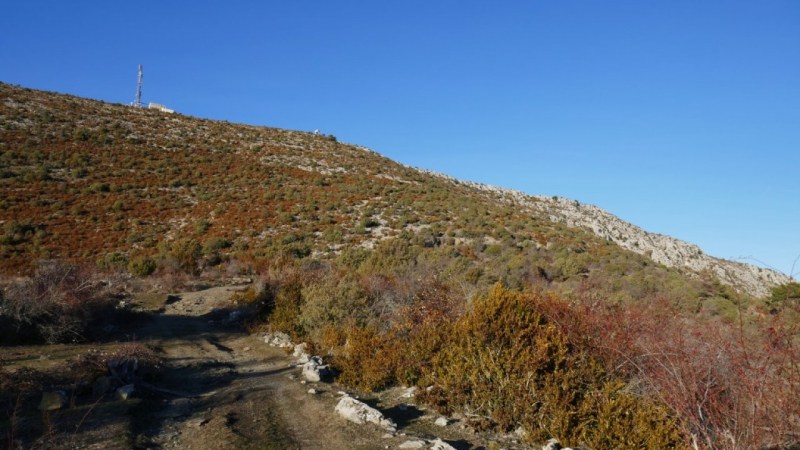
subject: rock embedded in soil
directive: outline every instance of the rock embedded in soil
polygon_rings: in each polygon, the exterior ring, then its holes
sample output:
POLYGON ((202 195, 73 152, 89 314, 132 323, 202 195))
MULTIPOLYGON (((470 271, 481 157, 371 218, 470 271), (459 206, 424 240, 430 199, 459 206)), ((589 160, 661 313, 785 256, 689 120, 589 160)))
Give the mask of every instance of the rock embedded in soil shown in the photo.
POLYGON ((318 356, 313 356, 303 365, 302 374, 306 380, 312 382, 319 382, 330 377, 330 370, 328 366, 323 364, 322 358, 318 356))
POLYGON ((373 423, 381 427, 390 431, 395 431, 397 427, 396 424, 386 417, 379 411, 349 396, 343 396, 335 407, 336 412, 346 419, 357 424, 373 423))
POLYGON ((420 449, 426 446, 426 441, 418 439, 413 439, 415 440, 410 440, 403 443, 398 446, 398 448, 403 449, 420 449))
POLYGON ((286 348, 292 348, 293 346, 290 336, 285 333, 279 332, 273 333, 264 333, 263 338, 264 342, 273 347, 286 348))

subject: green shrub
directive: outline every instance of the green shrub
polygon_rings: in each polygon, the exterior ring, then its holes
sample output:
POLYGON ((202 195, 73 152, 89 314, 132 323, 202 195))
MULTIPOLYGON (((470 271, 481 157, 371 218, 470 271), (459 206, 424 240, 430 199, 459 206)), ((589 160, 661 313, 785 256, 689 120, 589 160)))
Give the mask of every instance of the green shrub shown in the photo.
POLYGON ((779 308, 793 304, 800 305, 800 283, 794 282, 790 282, 773 288, 770 296, 767 300, 768 307, 779 308))
POLYGON ((128 264, 128 271, 132 274, 139 277, 145 277, 150 275, 156 270, 157 266, 156 262, 152 259, 148 257, 140 257, 142 256, 131 259, 128 264))
POLYGON ((98 268, 105 269, 124 269, 128 263, 128 259, 126 255, 122 253, 118 252, 113 252, 105 255, 97 260, 97 264, 98 268))

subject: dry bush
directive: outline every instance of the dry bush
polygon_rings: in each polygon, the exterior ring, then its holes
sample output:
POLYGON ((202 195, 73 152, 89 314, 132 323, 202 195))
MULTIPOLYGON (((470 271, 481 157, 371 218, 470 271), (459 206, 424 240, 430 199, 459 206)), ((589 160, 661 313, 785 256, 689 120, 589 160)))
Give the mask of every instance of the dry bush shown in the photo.
POLYGON ((798 325, 785 323, 779 316, 755 317, 748 324, 740 311, 741 322, 732 324, 721 320, 712 321, 686 315, 664 298, 647 304, 630 305, 623 309, 602 305, 580 308, 580 328, 584 334, 582 343, 611 370, 636 382, 636 390, 658 399, 679 418, 683 433, 698 447, 719 449, 788 448, 800 442, 800 355, 797 347, 798 325))
POLYGON ((593 448, 607 448, 610 444, 627 448, 683 448, 684 444, 675 422, 664 407, 656 402, 627 391, 621 381, 607 375, 600 364, 588 354, 570 343, 567 335, 543 314, 547 304, 559 302, 556 298, 511 292, 497 285, 486 297, 477 299, 467 313, 453 325, 449 339, 433 359, 433 365, 424 380, 434 386, 423 398, 444 413, 462 412, 476 424, 507 430, 523 425, 534 443, 554 436, 571 445, 583 444, 593 448))
POLYGON ((329 353, 333 354, 332 363, 341 373, 340 382, 366 390, 376 390, 398 384, 415 385, 426 371, 430 370, 434 358, 442 349, 452 329, 452 323, 462 311, 459 305, 463 304, 443 286, 434 282, 421 287, 409 304, 399 308, 389 321, 379 320, 365 326, 354 326, 344 327, 340 340, 328 340, 328 343, 338 343, 338 346, 330 347, 329 353))
POLYGON ((103 282, 96 279, 88 269, 72 266, 56 261, 42 262, 33 276, 25 280, 12 283, 5 289, 0 301, 0 320, 2 327, 0 331, 4 343, 19 343, 43 341, 49 343, 84 340, 88 331, 87 327, 96 319, 110 308, 110 303, 102 297, 105 287, 103 282))
POLYGON ((127 342, 119 345, 109 352, 97 351, 91 351, 80 357, 70 368, 74 378, 80 380, 92 380, 107 373, 110 366, 132 365, 136 367, 137 374, 146 375, 154 373, 159 367, 161 360, 155 352, 148 345, 138 342, 127 342))

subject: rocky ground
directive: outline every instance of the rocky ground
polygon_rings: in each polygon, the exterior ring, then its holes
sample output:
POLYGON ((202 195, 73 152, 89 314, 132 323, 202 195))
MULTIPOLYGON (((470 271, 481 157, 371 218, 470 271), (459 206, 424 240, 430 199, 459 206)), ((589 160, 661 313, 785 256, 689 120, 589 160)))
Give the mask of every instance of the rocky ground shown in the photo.
MULTIPOLYGON (((357 393, 347 393, 378 411, 394 428, 371 423, 357 424, 346 419, 336 410, 347 389, 328 381, 312 382, 304 378, 302 365, 284 349, 266 344, 263 336, 250 335, 241 329, 239 311, 231 305, 229 297, 246 286, 225 286, 167 296, 161 306, 133 328, 131 337, 154 348, 163 362, 153 383, 139 383, 129 400, 114 399, 87 406, 73 415, 82 416, 73 433, 44 441, 40 446, 48 448, 234 449, 333 449, 435 448, 439 449, 524 448, 515 435, 489 436, 475 433, 452 418, 446 419, 415 405, 408 389, 397 388, 379 394, 359 397, 357 393)), ((59 421, 60 411, 54 411, 46 420, 59 421)), ((20 356, 16 362, 38 360, 20 356)), ((39 353, 48 353, 47 348, 38 348, 39 353)), ((108 351, 113 343, 102 346, 108 351)))

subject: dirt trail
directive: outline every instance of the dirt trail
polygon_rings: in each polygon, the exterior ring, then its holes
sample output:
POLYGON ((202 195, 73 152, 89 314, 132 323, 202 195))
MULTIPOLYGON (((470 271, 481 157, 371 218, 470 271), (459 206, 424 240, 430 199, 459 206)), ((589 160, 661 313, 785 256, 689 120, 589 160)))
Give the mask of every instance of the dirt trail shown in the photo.
POLYGON ((142 403, 134 415, 134 443, 137 448, 221 449, 230 448, 287 449, 295 448, 356 449, 379 449, 388 445, 380 429, 352 424, 337 416, 334 411, 336 397, 331 387, 323 384, 313 386, 320 393, 313 395, 308 393, 309 386, 290 380, 291 376, 298 377, 299 369, 293 366, 285 353, 267 345, 230 324, 230 310, 223 309, 237 287, 219 287, 172 297, 163 311, 137 331, 137 338, 152 345, 161 351, 166 363, 157 383, 158 388, 175 394, 159 396, 142 403))

